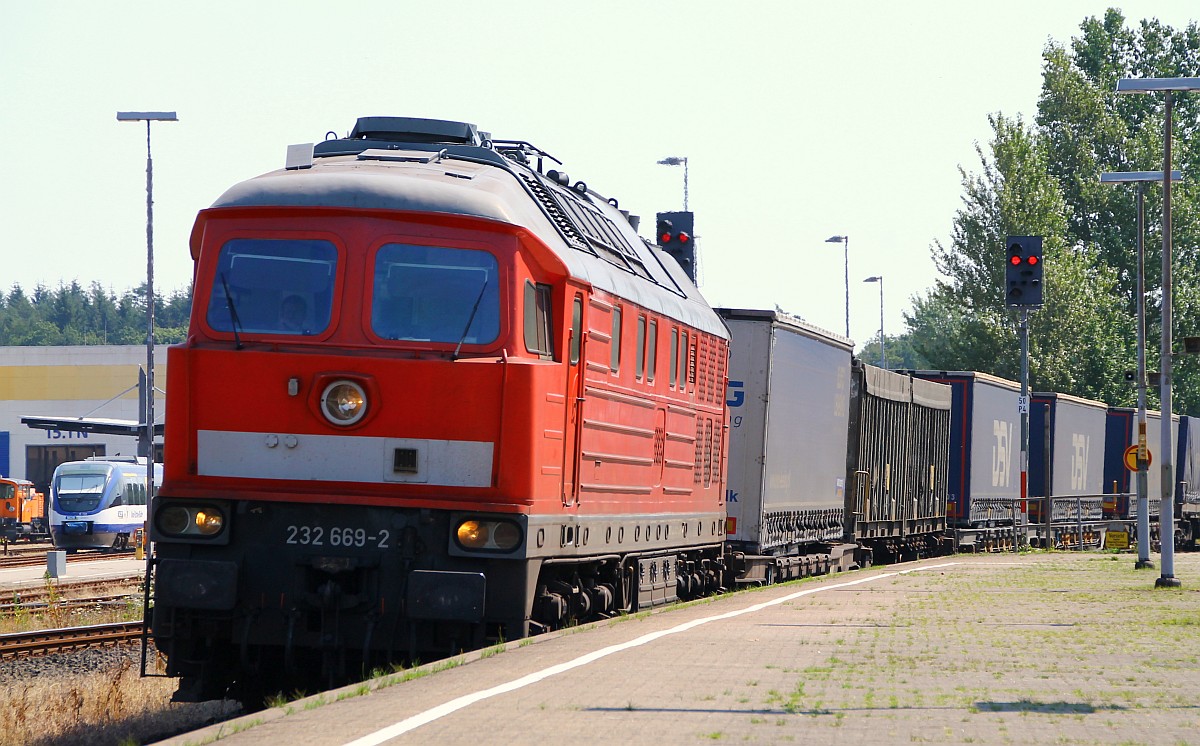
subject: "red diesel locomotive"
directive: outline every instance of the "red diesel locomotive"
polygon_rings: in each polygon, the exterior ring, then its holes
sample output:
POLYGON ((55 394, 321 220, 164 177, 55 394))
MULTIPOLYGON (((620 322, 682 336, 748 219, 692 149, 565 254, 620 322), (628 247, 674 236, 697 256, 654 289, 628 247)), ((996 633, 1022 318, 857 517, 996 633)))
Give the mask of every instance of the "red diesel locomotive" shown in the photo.
POLYGON ((167 402, 164 481, 152 507, 154 597, 150 627, 170 676, 180 676, 179 701, 234 696, 249 702, 267 693, 345 682, 388 662, 433 658, 493 639, 513 639, 566 623, 663 603, 717 589, 723 576, 726 328, 673 259, 640 238, 616 202, 542 165, 552 157, 523 141, 496 141, 469 124, 433 120, 377 117, 360 119, 348 137, 289 148, 287 168, 237 184, 197 217, 190 244, 195 263, 193 312, 187 342, 169 349, 173 395, 167 402))

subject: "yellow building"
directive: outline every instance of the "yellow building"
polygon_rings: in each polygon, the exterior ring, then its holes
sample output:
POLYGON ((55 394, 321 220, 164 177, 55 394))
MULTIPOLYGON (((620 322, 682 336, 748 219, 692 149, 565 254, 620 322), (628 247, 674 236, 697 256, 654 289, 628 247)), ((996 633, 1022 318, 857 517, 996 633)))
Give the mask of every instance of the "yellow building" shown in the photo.
MULTIPOLYGON (((109 419, 139 421, 139 372, 147 366, 146 348, 142 346, 66 346, 62 347, 0 347, 0 475, 28 479, 45 493, 53 470, 59 463, 93 456, 134 456, 137 452, 137 438, 86 432, 34 429, 22 424, 21 418, 31 416, 109 419)), ((165 410, 164 393, 167 389, 166 345, 155 348, 155 421, 161 424, 165 410)))

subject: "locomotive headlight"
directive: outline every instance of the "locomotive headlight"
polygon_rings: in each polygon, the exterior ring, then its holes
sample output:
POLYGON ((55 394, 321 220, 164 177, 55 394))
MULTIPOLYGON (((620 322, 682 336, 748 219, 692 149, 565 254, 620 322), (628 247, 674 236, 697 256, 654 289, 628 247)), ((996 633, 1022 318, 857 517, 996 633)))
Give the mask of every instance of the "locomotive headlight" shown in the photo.
POLYGON ((206 510, 203 509, 196 511, 194 518, 196 530, 202 535, 210 536, 220 532, 224 524, 223 516, 218 511, 206 510))
POLYGON ((156 539, 212 539, 221 535, 226 525, 224 512, 218 507, 208 504, 199 505, 182 503, 161 506, 155 511, 154 520, 156 539))
POLYGON ((366 394, 362 386, 352 381, 344 380, 339 380, 331 383, 324 389, 321 399, 321 410, 325 417, 333 424, 343 426, 354 424, 363 418, 367 410, 367 399, 366 394))
POLYGON ((485 524, 475 520, 468 520, 461 523, 458 527, 456 534, 458 541, 463 547, 473 549, 480 549, 485 547, 487 543, 489 533, 485 524))
POLYGON ((186 531, 191 519, 190 513, 186 508, 179 506, 171 506, 159 511, 156 522, 159 529, 164 533, 170 535, 180 535, 186 531))
POLYGON ((465 519, 458 524, 455 534, 457 544, 464 549, 498 552, 508 552, 520 546, 522 539, 522 530, 516 523, 508 520, 465 519))

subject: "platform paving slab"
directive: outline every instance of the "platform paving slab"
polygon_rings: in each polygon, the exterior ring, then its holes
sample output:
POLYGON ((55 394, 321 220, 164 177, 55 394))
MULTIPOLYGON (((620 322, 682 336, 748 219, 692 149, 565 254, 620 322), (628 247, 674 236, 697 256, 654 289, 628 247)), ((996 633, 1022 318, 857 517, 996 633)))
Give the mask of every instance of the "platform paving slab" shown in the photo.
POLYGON ((412 679, 374 689, 370 683, 327 692, 163 743, 284 744, 291 746, 394 744, 680 744, 707 743, 788 744, 949 743, 1024 744, 1200 744, 1200 555, 1176 555, 1177 589, 1155 589, 1158 570, 1135 570, 1133 555, 1064 552, 951 557, 791 583, 514 642, 407 673, 412 679), (411 718, 421 723, 397 734, 396 724, 411 718))

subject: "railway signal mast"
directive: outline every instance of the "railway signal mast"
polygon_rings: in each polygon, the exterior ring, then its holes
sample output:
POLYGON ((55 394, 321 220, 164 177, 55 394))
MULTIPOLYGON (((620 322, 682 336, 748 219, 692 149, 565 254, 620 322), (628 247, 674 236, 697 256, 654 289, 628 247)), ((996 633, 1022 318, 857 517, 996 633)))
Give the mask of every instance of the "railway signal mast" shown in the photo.
MULTIPOLYGON (((1021 424, 1020 447, 1021 451, 1020 474, 1020 497, 1022 504, 1027 504, 1029 435, 1029 349, 1028 316, 1030 309, 1040 309, 1043 304, 1043 240, 1041 236, 1008 236, 1006 240, 1005 297, 1006 307, 1020 310, 1021 368, 1021 394, 1018 401, 1021 424)), ((1049 488, 1047 484, 1046 525, 1046 544, 1050 542, 1050 519, 1049 488)), ((1017 535, 1016 514, 1014 510, 1014 541, 1017 535)))
POLYGON ((693 283, 697 283, 696 261, 697 257, 694 241, 694 214, 690 211, 657 213, 656 243, 679 263, 693 283))

